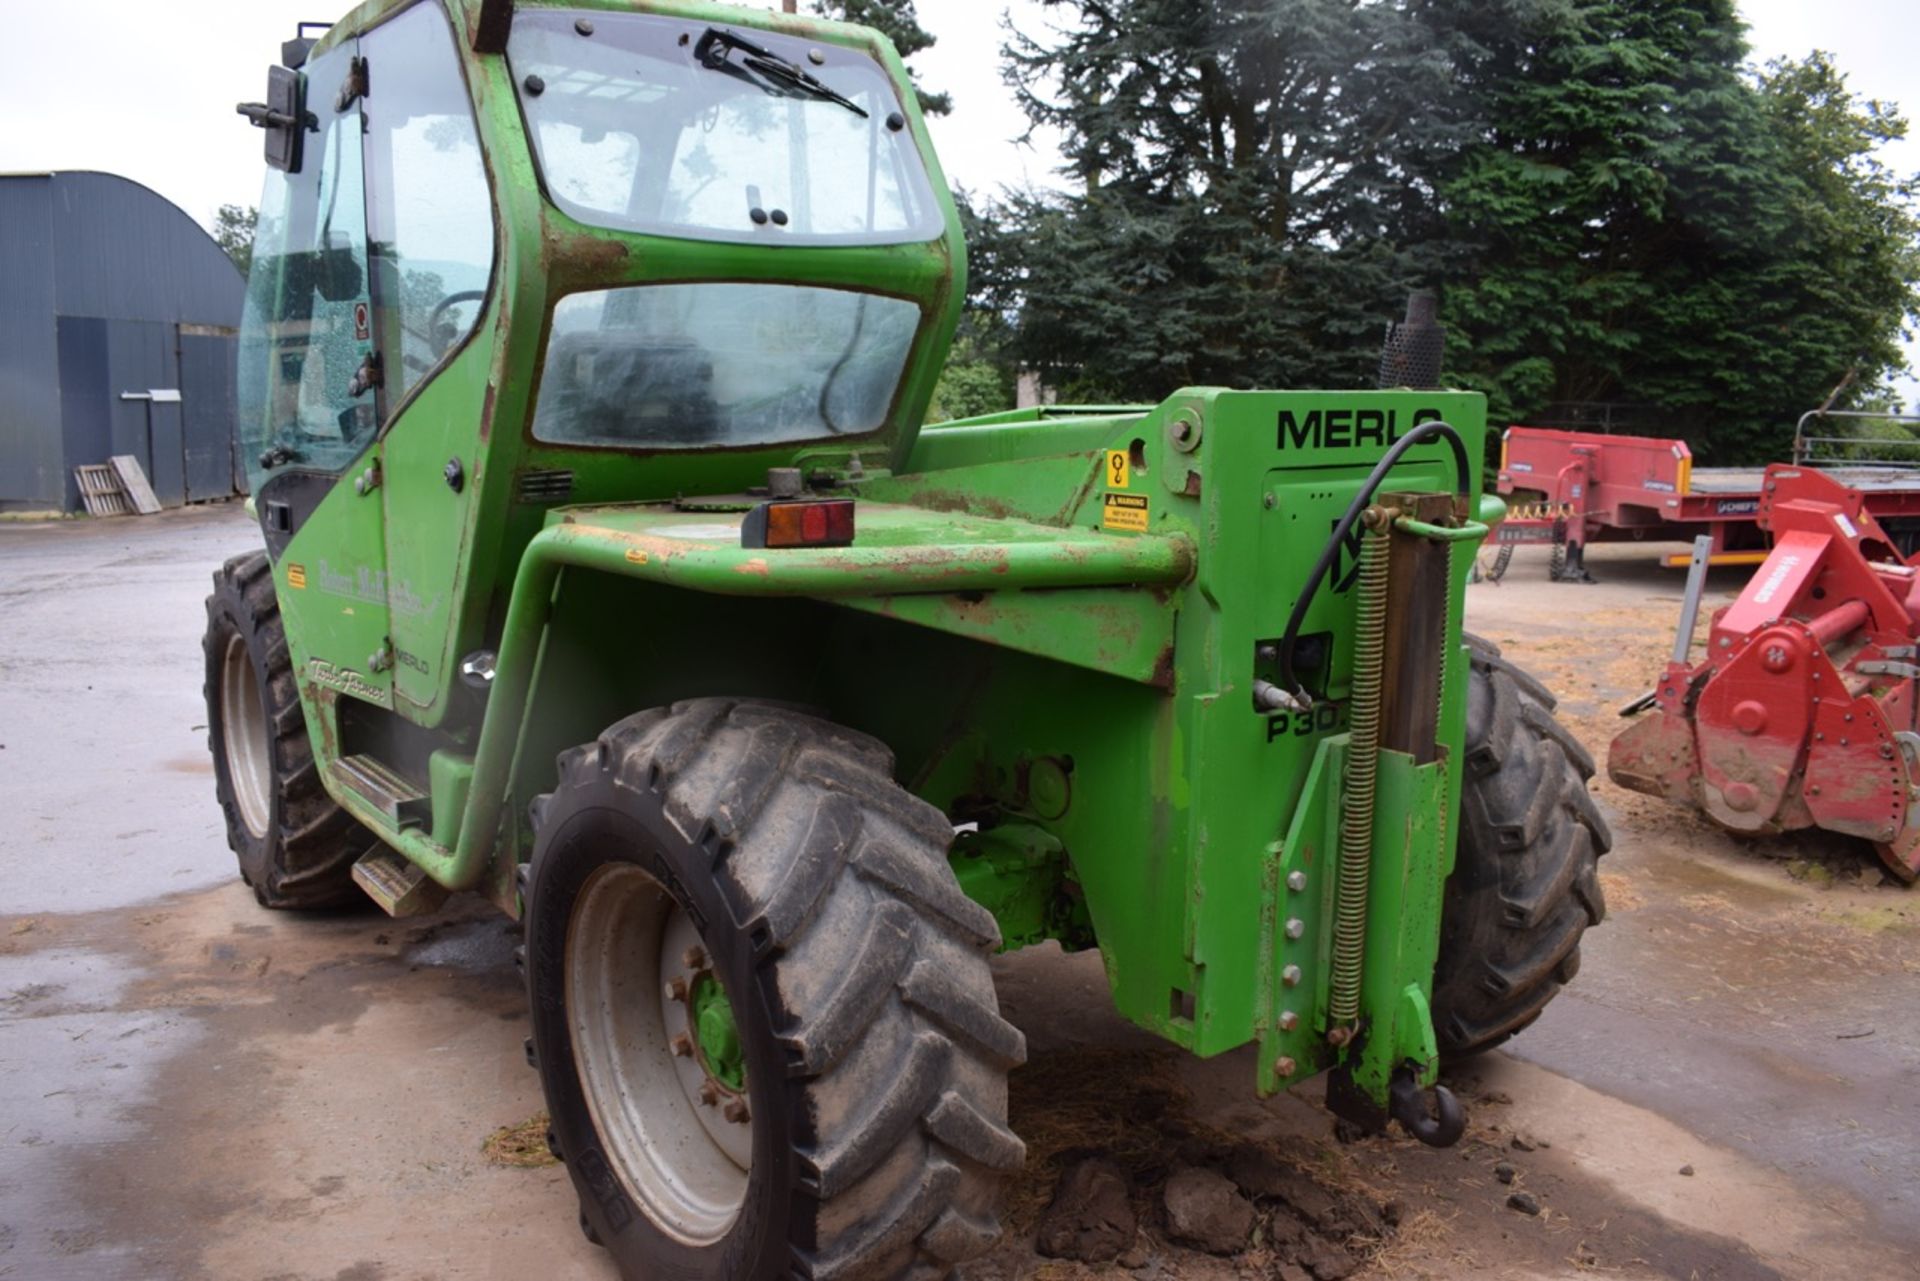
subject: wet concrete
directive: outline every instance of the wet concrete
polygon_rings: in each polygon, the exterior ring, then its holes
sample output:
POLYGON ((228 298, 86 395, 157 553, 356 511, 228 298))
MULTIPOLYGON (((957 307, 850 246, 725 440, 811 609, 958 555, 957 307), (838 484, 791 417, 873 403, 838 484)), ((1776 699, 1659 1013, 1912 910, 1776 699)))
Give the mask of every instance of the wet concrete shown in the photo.
POLYGON ((158 895, 220 884, 230 873, 205 740, 201 639, 211 574, 227 557, 258 545, 257 529, 236 503, 100 521, 0 522, 0 810, 9 822, 0 846, 0 876, 7 885, 5 911, 88 911, 139 903, 158 895))
MULTIPOLYGON (((131 521, 0 528, 0 813, 0 1089, 0 1278, 325 1281, 612 1276, 603 1256, 581 1239, 564 1170, 495 1166, 481 1152, 487 1135, 539 1113, 539 1087, 520 1050, 526 1026, 507 922, 477 903, 419 923, 392 922, 371 909, 314 917, 265 914, 233 877, 205 760, 199 639, 208 574, 255 535, 236 507, 131 521)), ((1379 1276, 1653 1276, 1729 1278, 1911 1275, 1918 1116, 1905 1085, 1920 1045, 1910 987, 1917 900, 1828 850, 1786 849, 1824 872, 1813 882, 1664 806, 1602 787, 1620 841, 1606 868, 1614 915, 1589 938, 1584 974, 1536 1026, 1455 1079, 1474 1117, 1467 1143, 1443 1153, 1391 1138, 1337 1146, 1313 1087, 1258 1102, 1247 1053, 1169 1063, 1187 1093, 1183 1125, 1279 1145, 1374 1197, 1405 1203, 1412 1225, 1372 1265, 1379 1276), (1525 1218, 1507 1209, 1495 1162, 1513 1163, 1546 1212, 1525 1218)), ((1599 589, 1531 583, 1524 552, 1505 586, 1472 590, 1472 621, 1564 691, 1570 724, 1601 755, 1619 704, 1663 662, 1680 578, 1593 554, 1599 589)), ((1037 1071, 1061 1067, 1087 1089, 1162 1052, 1110 1012, 1098 956, 1065 957, 1049 946, 995 962, 1006 1012, 1029 1033, 1037 1071)), ((1172 1261, 1161 1277, 1236 1276, 1172 1261)), ((1025 1178, 1043 1198, 1055 1169, 1041 1159, 1025 1178)), ((1034 1275, 1015 1240, 1004 1276, 1034 1275)), ((1055 1268, 1048 1277, 1116 1274, 1055 1268)))
MULTIPOLYGON (((1603 778, 1596 788, 1616 830, 1616 848, 1603 865, 1617 901, 1610 921, 1587 937, 1582 975, 1509 1050, 1513 1055, 1684 1122, 1697 1135, 1801 1179, 1814 1196, 1826 1189, 1848 1193, 1870 1216, 1856 1226, 1911 1248, 1920 1244, 1920 1098, 1907 1085, 1920 1058, 1920 1005, 1913 998, 1920 945, 1920 895, 1885 881, 1866 846, 1816 834, 1759 842, 1736 839, 1674 807, 1615 788, 1603 778), (1788 857, 1810 857, 1824 875, 1810 883, 1786 874, 1788 857)), ((1541 566, 1518 559, 1504 584, 1470 589, 1469 623, 1500 638, 1563 694, 1563 706, 1603 769, 1607 741, 1627 724, 1614 711, 1649 686, 1670 653, 1684 571, 1661 568, 1645 545, 1590 548, 1597 586, 1541 583, 1541 566)), ((1713 571, 1698 636, 1705 639, 1707 611, 1733 600, 1751 570, 1713 571)))

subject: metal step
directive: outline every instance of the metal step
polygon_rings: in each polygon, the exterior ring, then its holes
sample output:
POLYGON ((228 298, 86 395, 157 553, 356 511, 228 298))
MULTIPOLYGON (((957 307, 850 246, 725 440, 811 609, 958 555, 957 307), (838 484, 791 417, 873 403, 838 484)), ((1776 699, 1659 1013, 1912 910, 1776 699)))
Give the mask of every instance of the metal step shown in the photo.
POLYGON ((384 763, 371 756, 358 755, 340 758, 330 766, 330 774, 335 782, 373 805, 397 829, 426 824, 430 819, 431 806, 428 795, 384 763))
POLYGON ((438 910, 448 898, 448 891, 419 868, 385 845, 380 845, 361 858, 352 868, 353 880, 392 917, 409 917, 423 915, 438 910))

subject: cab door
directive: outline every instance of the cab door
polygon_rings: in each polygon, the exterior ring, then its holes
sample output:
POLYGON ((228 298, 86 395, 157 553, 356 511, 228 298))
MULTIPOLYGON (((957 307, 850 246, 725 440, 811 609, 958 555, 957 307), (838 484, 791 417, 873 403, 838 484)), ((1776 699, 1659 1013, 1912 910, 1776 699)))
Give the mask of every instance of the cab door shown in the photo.
POLYGON ((392 706, 388 592, 380 483, 383 471, 377 437, 383 401, 376 349, 366 214, 361 107, 364 78, 355 41, 345 41, 298 69, 306 129, 297 168, 270 171, 263 192, 240 340, 237 386, 242 445, 296 665, 304 686, 392 706))
POLYGON ((445 710, 451 668, 458 660, 459 599, 466 577, 473 503, 477 500, 479 435, 488 395, 490 348, 473 337, 489 297, 495 255, 494 212, 476 125, 453 29, 440 5, 421 2, 362 34, 359 44, 370 88, 363 106, 374 303, 388 420, 382 438, 388 607, 393 648, 395 709, 419 723, 436 724, 445 710))

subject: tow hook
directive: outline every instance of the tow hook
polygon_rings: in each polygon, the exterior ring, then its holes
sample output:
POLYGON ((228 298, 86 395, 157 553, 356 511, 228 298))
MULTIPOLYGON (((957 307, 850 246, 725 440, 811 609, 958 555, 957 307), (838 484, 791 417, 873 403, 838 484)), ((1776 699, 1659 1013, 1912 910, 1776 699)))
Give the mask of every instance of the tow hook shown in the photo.
POLYGON ((1443 1086, 1435 1085, 1428 1091, 1419 1086, 1414 1071, 1402 1067, 1394 1073, 1390 1086, 1390 1115, 1423 1144, 1438 1148, 1450 1147, 1462 1137, 1467 1122, 1464 1110, 1452 1092, 1443 1086), (1426 1096, 1429 1092, 1432 1097, 1431 1112, 1426 1096))

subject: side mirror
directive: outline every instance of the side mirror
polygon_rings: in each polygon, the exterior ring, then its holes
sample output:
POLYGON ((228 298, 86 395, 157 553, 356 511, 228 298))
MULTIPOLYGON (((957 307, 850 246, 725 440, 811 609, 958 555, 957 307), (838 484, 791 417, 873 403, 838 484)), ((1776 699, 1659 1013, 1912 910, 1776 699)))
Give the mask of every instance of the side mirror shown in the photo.
POLYGON ((350 244, 330 244, 313 254, 314 288, 328 302, 347 302, 361 299, 367 295, 367 279, 360 259, 350 244))
POLYGON ((256 260, 256 270, 271 268, 278 270, 287 298, 309 300, 316 295, 328 302, 358 301, 365 296, 366 281, 358 256, 350 245, 331 245, 320 249, 298 251, 281 256, 272 262, 264 257, 256 260))
POLYGON ((269 67, 269 77, 266 103, 240 103, 235 110, 266 131, 265 162, 270 168, 289 173, 300 173, 307 120, 304 105, 304 76, 300 72, 281 66, 269 67))

